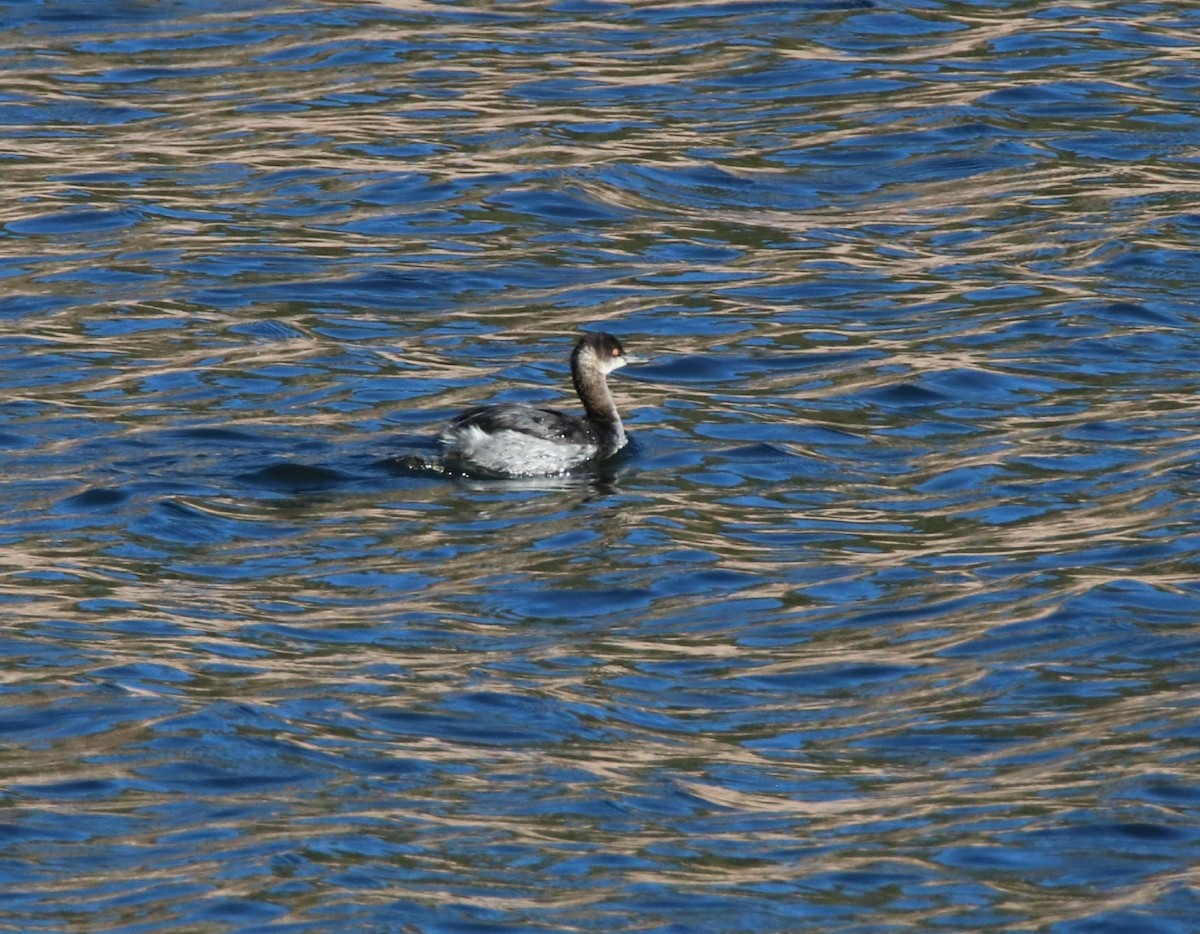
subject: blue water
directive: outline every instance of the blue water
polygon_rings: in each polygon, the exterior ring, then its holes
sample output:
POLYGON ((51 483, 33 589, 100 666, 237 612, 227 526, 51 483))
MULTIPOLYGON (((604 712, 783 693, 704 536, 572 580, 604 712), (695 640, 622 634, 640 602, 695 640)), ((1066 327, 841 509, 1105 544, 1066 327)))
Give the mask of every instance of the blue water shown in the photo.
POLYGON ((0 418, 4 471, 0 494, 0 929, 18 931, 411 932, 1194 931, 1200 912, 1200 525, 1196 372, 1200 361, 1200 144, 1199 7, 1177 2, 808 2, 656 3, 44 2, 0 3, 6 35, 0 60, 0 418), (433 455, 437 425, 464 406, 494 399, 573 407, 565 359, 580 329, 608 329, 645 362, 612 378, 634 445, 605 470, 536 482, 453 479, 404 469, 405 458, 433 455))

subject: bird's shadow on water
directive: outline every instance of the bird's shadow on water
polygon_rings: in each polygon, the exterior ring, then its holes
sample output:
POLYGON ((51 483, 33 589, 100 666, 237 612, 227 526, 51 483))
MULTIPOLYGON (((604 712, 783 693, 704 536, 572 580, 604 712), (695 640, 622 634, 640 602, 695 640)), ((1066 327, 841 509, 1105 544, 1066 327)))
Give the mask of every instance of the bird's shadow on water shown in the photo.
POLYGON ((324 466, 293 462, 277 462, 255 470, 237 475, 235 479, 246 485, 278 492, 300 493, 325 491, 352 483, 358 478, 352 474, 324 466))

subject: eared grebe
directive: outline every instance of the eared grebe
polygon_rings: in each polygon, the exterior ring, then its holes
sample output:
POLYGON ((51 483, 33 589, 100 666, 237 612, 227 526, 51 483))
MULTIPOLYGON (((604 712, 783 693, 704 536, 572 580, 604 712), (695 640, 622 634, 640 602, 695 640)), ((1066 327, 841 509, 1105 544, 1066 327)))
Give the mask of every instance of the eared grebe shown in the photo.
POLYGON ((496 475, 516 477, 562 474, 589 461, 605 459, 624 447, 628 440, 607 384, 607 374, 627 363, 627 357, 618 339, 606 333, 589 333, 579 340, 570 358, 573 383, 587 415, 581 417, 525 404, 497 404, 475 407, 462 413, 442 429, 439 439, 446 448, 447 460, 460 462, 464 467, 496 475))

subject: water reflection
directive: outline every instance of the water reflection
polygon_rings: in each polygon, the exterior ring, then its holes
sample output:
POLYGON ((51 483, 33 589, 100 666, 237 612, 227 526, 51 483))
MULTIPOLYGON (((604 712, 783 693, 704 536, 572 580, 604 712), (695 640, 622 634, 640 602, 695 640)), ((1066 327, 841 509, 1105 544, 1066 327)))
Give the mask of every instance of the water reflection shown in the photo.
POLYGON ((1197 217, 1191 197, 1197 82, 1188 67, 1198 14, 1181 2, 1073 8, 1028 4, 533 3, 494 7, 421 3, 192 4, 11 6, 0 106, 8 199, 0 207, 0 370, 6 473, 0 556, 4 870, 12 925, 113 929, 696 930, 1187 930, 1200 907, 1193 892, 1196 525, 1193 333, 1197 217), (582 329, 608 329, 652 359, 619 388, 635 447, 611 472, 531 482, 480 482, 410 470, 448 415, 482 399, 559 398, 562 343, 582 329))

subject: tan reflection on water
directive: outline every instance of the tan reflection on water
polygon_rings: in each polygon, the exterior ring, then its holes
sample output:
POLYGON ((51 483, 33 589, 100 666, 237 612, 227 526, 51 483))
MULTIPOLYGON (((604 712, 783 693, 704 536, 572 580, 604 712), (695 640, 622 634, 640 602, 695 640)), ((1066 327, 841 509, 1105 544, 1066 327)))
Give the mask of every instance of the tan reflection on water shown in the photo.
MULTIPOLYGON (((2 666, 0 677, 36 710, 104 681, 98 671, 152 659, 182 676, 176 685, 120 685, 132 700, 174 700, 185 714, 228 699, 280 711, 297 695, 352 697, 338 724, 295 719, 268 727, 303 751, 365 747, 371 754, 450 767, 405 799, 372 800, 369 774, 330 781, 328 798, 283 789, 288 814, 249 828, 235 815, 189 866, 149 869, 146 880, 194 877, 251 896, 259 882, 221 879, 222 863, 246 844, 364 829, 413 841, 435 882, 391 883, 355 898, 455 900, 505 911, 592 905, 612 892, 555 886, 536 894, 463 893, 476 840, 498 838, 546 850, 546 865, 579 852, 643 855, 653 843, 680 840, 687 820, 631 811, 636 833, 554 810, 556 800, 630 802, 661 781, 696 801, 699 851, 648 870, 611 870, 615 885, 644 881, 697 890, 806 879, 892 860, 936 879, 971 877, 944 852, 965 845, 1009 854, 1077 808, 1105 808, 1113 789, 1141 778, 1163 734, 1194 719, 1198 692, 1170 684, 1032 711, 987 685, 996 668, 1029 672, 1049 683, 1107 676, 1028 659, 1020 645, 971 656, 972 645, 1008 627, 1046 620, 1068 602, 1129 578, 1171 594, 1195 582, 1191 566, 1068 562, 1076 548, 1145 543, 1178 525, 1179 471, 1200 442, 1192 426, 1136 450, 1120 471, 1145 478, 1134 485, 1096 474, 1082 502, 1038 495, 1056 473, 1046 462, 1088 450, 1063 435, 1088 420, 1131 424, 1196 409, 1191 390, 1144 392, 1056 372, 1038 402, 1068 396, 1078 411, 1001 417, 933 450, 888 433, 932 416, 820 406, 955 370, 1020 375, 991 348, 946 350, 946 336, 1003 336, 1015 318, 1106 293, 1095 253, 1115 241, 1194 249, 1181 235, 1155 226, 1192 206, 1198 181, 1172 164, 1049 155, 1025 125, 1008 127, 1031 150, 1029 171, 998 169, 947 183, 889 177, 861 195, 819 198, 804 211, 722 197, 682 204, 681 191, 601 177, 599 168, 700 166, 694 151, 718 151, 731 177, 825 191, 834 168, 791 156, 869 146, 878 132, 929 131, 931 113, 976 105, 996 89, 1081 77, 1066 67, 958 82, 1011 36, 1069 30, 1094 36, 1085 11, 1044 20, 1050 2, 995 14, 955 8, 962 30, 886 51, 902 91, 814 96, 781 128, 769 102, 725 120, 707 80, 787 59, 875 63, 802 32, 770 49, 731 42, 686 20, 661 49, 596 43, 569 58, 520 52, 579 23, 538 22, 538 5, 523 5, 509 22, 444 27, 441 4, 387 1, 379 6, 430 17, 306 37, 284 33, 253 43, 137 54, 56 47, 5 72, 5 92, 63 116, 6 137, 4 225, 86 208, 127 212, 130 226, 93 235, 0 237, 0 255, 26 267, 5 281, 12 295, 92 294, 91 282, 60 277, 101 266, 146 276, 100 297, 6 322, 9 331, 81 362, 58 383, 17 390, 5 401, 41 408, 16 426, 72 416, 110 429, 115 444, 155 446, 179 424, 294 426, 298 416, 281 404, 303 388, 330 389, 301 421, 314 435, 354 443, 363 433, 323 358, 341 345, 320 329, 337 317, 410 321, 410 338, 370 351, 381 375, 434 375, 456 385, 404 403, 435 414, 463 406, 502 377, 435 333, 447 321, 485 317, 493 332, 471 339, 511 343, 573 332, 582 316, 614 326, 658 304, 694 300, 762 340, 754 350, 696 329, 670 341, 671 353, 788 354, 795 327, 773 305, 720 293, 723 286, 808 284, 824 265, 915 286, 896 303, 954 304, 958 316, 933 335, 926 319, 887 333, 843 305, 825 332, 878 354, 877 363, 824 365, 816 338, 804 372, 761 370, 735 386, 620 385, 630 410, 662 414, 668 401, 694 406, 642 427, 650 437, 671 428, 718 461, 721 448, 699 429, 732 424, 818 423, 897 456, 892 474, 854 475, 845 452, 780 442, 783 452, 830 468, 831 475, 726 490, 662 471, 599 490, 586 481, 488 490, 447 484, 266 502, 244 492, 153 491, 112 508, 135 529, 165 503, 237 529, 232 541, 169 543, 131 532, 144 557, 114 553, 109 540, 44 528, 0 545, 0 586, 7 631, 36 657, 40 639, 77 653, 60 667, 2 666), (607 305, 578 308, 563 285, 481 298, 437 316, 419 308, 217 309, 193 297, 197 279, 235 290, 279 277, 239 271, 239 251, 268 249, 311 260, 312 275, 328 281, 428 251, 476 268, 557 256, 534 222, 481 199, 495 175, 523 185, 572 186, 629 217, 604 230, 603 247, 625 263, 605 284, 626 290, 607 305), (371 717, 386 709, 431 710, 480 681, 512 694, 576 705, 601 738, 513 750, 383 729, 371 717), (329 226, 389 217, 399 209, 359 197, 372 183, 409 175, 465 187, 429 205, 494 227, 450 240, 435 221, 397 241, 329 226), (206 383, 292 365, 315 368, 255 406, 220 412, 146 387, 184 373, 206 383), (601 590, 598 572, 620 564, 622 587, 646 597, 631 607, 522 619, 499 597, 506 587, 541 584, 560 594, 601 590), (702 552, 694 568, 741 572, 749 581, 736 595, 665 591, 664 572, 630 534, 651 526, 674 548, 702 552), (647 289, 637 276, 691 273, 689 263, 646 260, 645 245, 688 238, 718 240, 734 253, 708 268, 716 284, 662 281, 647 289), (925 612, 881 628, 836 623, 873 607, 850 586, 906 567, 923 573, 877 599, 920 598, 925 612), (619 680, 670 658, 709 665, 684 702, 640 695, 619 680), (804 691, 804 678, 855 664, 909 669, 895 685, 850 696, 804 691), (950 733, 1006 734, 998 752, 883 753, 870 744, 950 733), (600 107, 529 100, 529 83, 562 76, 629 93, 600 107), (320 642, 317 635, 404 627, 418 613, 444 638, 434 646, 320 642), (514 774, 529 775, 545 812, 480 816, 473 806, 514 774), (780 675, 795 678, 796 691, 759 691, 760 725, 717 729, 730 697, 780 675), (958 297, 997 282, 1030 286, 1035 296, 1001 314, 973 313, 958 297), (919 488, 948 471, 995 466, 1004 488, 940 495, 919 488), (744 791, 721 771, 836 782, 838 792, 744 791), (416 47, 362 71, 325 64, 327 40, 342 48, 416 47), (755 599, 795 640, 754 648, 755 599), (632 90, 692 88, 688 112, 670 115, 632 90), (409 591, 329 580, 345 573, 421 576, 409 591), (797 852, 790 860, 721 857, 712 840, 797 852), (233 326, 285 318, 294 336, 243 340, 233 326), (820 717, 811 737, 776 736, 773 714, 820 717), (100 104, 153 110, 124 124, 94 122, 100 104), (539 545, 583 527, 596 538, 565 554, 539 545), (104 336, 93 325, 123 316, 161 327, 104 336), (555 768, 581 769, 589 780, 563 790, 538 777, 555 768), (116 81, 110 71, 133 66, 167 71, 148 84, 116 81), (300 194, 269 175, 328 170, 300 194), (119 621, 171 624, 172 636, 108 630, 119 621), (427 76, 449 39, 459 78, 427 76), (760 246, 761 234, 813 247, 802 255, 760 246), (727 618, 686 627, 716 600, 728 600, 727 618), (743 815, 777 816, 777 831, 741 830, 743 815), (816 597, 794 575, 807 567, 826 570, 816 597), (500 665, 514 659, 540 668, 506 683, 500 665), (573 137, 581 124, 618 123, 603 139, 573 137), (213 664, 250 648, 240 671, 214 675, 213 664), (1029 507, 1013 522, 981 515, 1006 503, 1029 507), (960 600, 985 593, 1009 597, 962 613, 960 600), (532 647, 492 646, 507 634, 537 635, 532 647), (1054 583, 1028 588, 1043 557, 1054 583), (661 727, 638 725, 633 710, 662 714, 661 727), (357 540, 357 551, 329 554, 329 540, 357 540), (997 813, 1019 828, 1007 834, 985 825, 997 813), (922 80, 910 66, 927 64, 947 80, 922 80), (50 622, 92 627, 45 635, 50 622), (314 210, 296 217, 276 209, 294 202, 314 210), (779 738, 777 756, 754 743, 779 738), (252 567, 245 580, 216 572, 252 567), (910 230, 899 243, 881 227, 910 230), (1056 249, 1054 269, 1035 261, 1056 249)), ((161 717, 148 717, 8 762, 9 785, 136 776, 161 717)), ((1153 899, 1196 873, 1178 871, 1100 894, 1040 888, 1016 875, 991 885, 997 904, 1045 924, 1153 899)), ((101 484, 137 486, 152 470, 80 462, 81 435, 60 435, 39 446, 41 487, 20 508, 47 517, 69 496, 101 484)), ((148 814, 180 798, 147 785, 114 802, 47 804, 141 818, 120 844, 150 848, 159 836, 148 814)), ((1114 103, 1152 109, 1152 59, 1100 68, 1114 103)), ((552 391, 570 402, 562 361, 530 356, 552 391)), ((66 897, 107 876, 36 884, 66 897)), ((297 915, 340 894, 317 889, 294 898, 297 915)), ((233 35, 249 14, 212 17, 206 28, 233 35)), ((1157 770, 1191 785, 1191 774, 1163 754, 1157 770)), ((932 906, 900 914, 915 925, 950 911, 932 906)), ((1192 41, 1169 50, 1178 63, 1200 58, 1192 41)), ((639 30, 618 20, 603 27, 636 41, 639 30)), ((181 36, 196 24, 164 24, 161 36, 181 36)), ((1185 164, 1200 148, 1184 142, 1175 155, 1185 164)), ((1167 34, 1170 23, 1149 20, 1137 28, 1167 34)), ((689 7, 636 1, 631 9, 689 7)))

